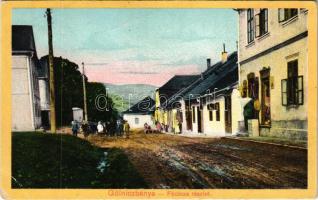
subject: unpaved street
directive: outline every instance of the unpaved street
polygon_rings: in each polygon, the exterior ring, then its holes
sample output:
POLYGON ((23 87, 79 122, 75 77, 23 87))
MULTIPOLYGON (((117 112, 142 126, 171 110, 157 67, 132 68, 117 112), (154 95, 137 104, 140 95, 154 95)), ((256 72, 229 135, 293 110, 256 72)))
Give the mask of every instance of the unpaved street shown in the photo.
POLYGON ((94 135, 87 139, 96 145, 104 148, 117 147, 124 150, 133 164, 148 184, 150 188, 307 188, 307 151, 303 150, 264 144, 260 144, 251 142, 234 140, 225 138, 192 138, 162 134, 145 134, 141 131, 134 131, 131 135, 129 139, 119 138, 112 138, 94 135))

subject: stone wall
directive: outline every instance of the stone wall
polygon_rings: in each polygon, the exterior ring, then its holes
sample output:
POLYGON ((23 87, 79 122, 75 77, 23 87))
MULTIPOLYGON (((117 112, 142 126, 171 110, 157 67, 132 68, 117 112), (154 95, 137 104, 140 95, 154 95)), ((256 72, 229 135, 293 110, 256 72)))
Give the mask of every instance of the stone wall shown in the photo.
POLYGON ((303 140, 307 140, 307 120, 282 120, 278 121, 272 121, 271 123, 271 127, 269 128, 264 127, 260 127, 260 136, 280 137, 282 137, 290 139, 303 140))

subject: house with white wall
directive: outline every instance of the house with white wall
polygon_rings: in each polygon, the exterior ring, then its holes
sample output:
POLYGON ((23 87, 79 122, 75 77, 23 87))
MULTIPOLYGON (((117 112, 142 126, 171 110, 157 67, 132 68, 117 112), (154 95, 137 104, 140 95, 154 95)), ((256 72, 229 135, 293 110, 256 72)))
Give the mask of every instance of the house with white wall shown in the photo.
POLYGON ((262 136, 272 136, 302 139, 307 138, 307 128, 308 76, 308 31, 307 24, 308 12, 306 9, 292 8, 286 9, 282 8, 272 9, 263 8, 259 9, 251 8, 249 9, 238 9, 239 25, 239 49, 238 54, 241 97, 246 98, 252 98, 254 105, 254 116, 251 117, 259 122, 259 134, 262 136))
POLYGON ((167 117, 172 125, 176 126, 179 132, 186 133, 200 133, 212 136, 223 136, 227 134, 235 134, 240 132, 240 121, 243 120, 243 117, 240 93, 238 89, 238 76, 237 53, 236 51, 228 56, 224 49, 221 55, 221 59, 222 60, 211 66, 211 60, 207 58, 207 68, 195 81, 188 83, 188 85, 177 92, 167 100, 168 117, 167 117))
POLYGON ((221 55, 221 59, 222 60, 211 66, 209 58, 207 62, 208 67, 206 71, 202 73, 202 77, 200 81, 189 88, 183 95, 183 101, 181 101, 181 106, 184 111, 183 132, 201 133, 213 136, 223 136, 227 134, 235 134, 240 131, 239 122, 242 118, 242 107, 240 101, 241 97, 238 88, 238 75, 237 52, 227 55, 225 48, 221 55))
POLYGON ((13 25, 12 28, 12 94, 12 131, 31 131, 41 127, 41 111, 40 92, 38 78, 38 72, 41 67, 37 55, 32 26, 17 25, 13 25))
POLYGON ((151 126, 154 125, 154 120, 153 118, 155 101, 150 97, 148 96, 143 99, 122 113, 123 115, 123 119, 127 121, 129 124, 131 129, 132 128, 143 128, 145 123, 146 123, 151 126))

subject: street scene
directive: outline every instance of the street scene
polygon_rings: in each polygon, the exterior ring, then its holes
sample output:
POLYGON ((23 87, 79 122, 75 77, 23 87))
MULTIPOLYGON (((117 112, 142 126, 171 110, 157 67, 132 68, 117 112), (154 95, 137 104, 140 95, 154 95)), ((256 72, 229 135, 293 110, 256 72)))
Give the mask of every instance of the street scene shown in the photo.
POLYGON ((12 13, 12 126, 12 188, 48 188, 181 189, 307 189, 307 171, 308 97, 308 29, 307 25, 308 9, 302 8, 193 9, 48 9, 14 9, 12 13))
POLYGON ((306 188, 307 184, 307 155, 306 150, 299 148, 290 148, 282 146, 277 146, 269 144, 261 144, 248 141, 244 141, 227 138, 199 138, 185 137, 163 134, 150 134, 145 136, 141 131, 133 131, 128 141, 124 139, 117 139, 98 137, 93 136, 89 139, 92 143, 104 148, 119 148, 123 149, 140 174, 144 177, 146 182, 150 188, 164 189, 175 188, 258 188, 306 188))

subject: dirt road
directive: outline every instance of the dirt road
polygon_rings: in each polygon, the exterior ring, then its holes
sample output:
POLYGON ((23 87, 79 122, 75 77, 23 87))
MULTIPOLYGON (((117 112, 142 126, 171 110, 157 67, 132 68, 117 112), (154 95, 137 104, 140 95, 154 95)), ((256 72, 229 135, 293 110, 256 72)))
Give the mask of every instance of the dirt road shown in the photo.
POLYGON ((151 188, 307 188, 307 151, 294 149, 283 147, 242 141, 238 141, 225 138, 192 138, 162 134, 145 134, 141 131, 134 131, 131 135, 129 139, 119 138, 112 138, 100 136, 91 136, 87 139, 97 145, 104 148, 117 147, 123 149, 137 169, 151 188))

